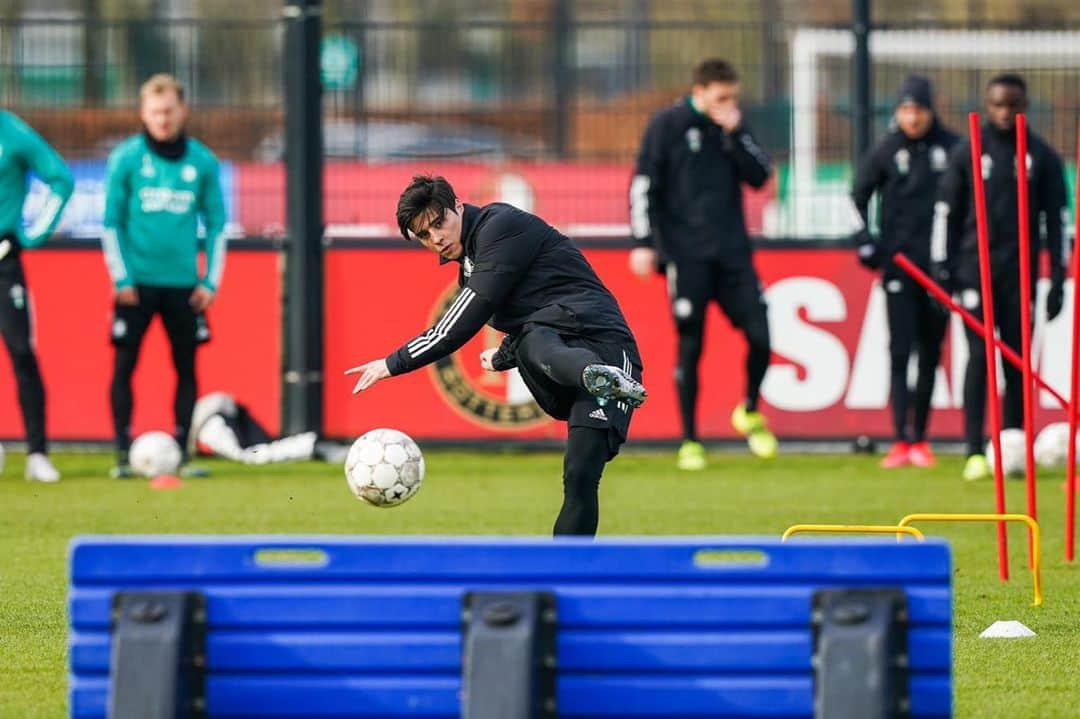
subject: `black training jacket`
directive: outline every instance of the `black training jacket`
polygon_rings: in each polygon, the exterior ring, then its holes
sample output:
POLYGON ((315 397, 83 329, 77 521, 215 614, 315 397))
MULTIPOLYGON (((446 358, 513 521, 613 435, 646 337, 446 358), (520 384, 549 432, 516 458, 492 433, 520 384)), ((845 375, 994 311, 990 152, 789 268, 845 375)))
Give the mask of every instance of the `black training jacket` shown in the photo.
MULTIPOLYGON (((929 269, 930 245, 939 181, 948 167, 950 153, 960 138, 935 120, 925 136, 911 140, 898 128, 891 130, 861 161, 853 185, 852 199, 862 230, 869 228, 868 210, 872 195, 877 192, 879 199, 878 225, 880 233, 876 241, 883 253, 890 257, 897 252, 902 252, 922 268, 929 269)), ((886 273, 898 271, 890 261, 885 265, 886 273)))
MULTIPOLYGON (((950 158, 949 167, 940 183, 934 242, 936 253, 944 255, 933 259, 949 267, 949 273, 961 286, 979 287, 978 247, 971 171, 970 142, 964 139, 956 145, 950 158)), ((992 270, 994 277, 1019 273, 1017 192, 1015 165, 1015 131, 1003 133, 988 125, 981 128, 982 150, 982 173, 984 178, 992 270)), ((1052 275, 1057 282, 1064 277, 1063 213, 1066 207, 1066 193, 1062 163, 1058 155, 1045 141, 1029 130, 1028 144, 1029 216, 1033 275, 1038 271, 1038 250, 1044 246, 1049 250, 1052 275)))
MULTIPOLYGON (((387 357, 387 365, 392 376, 412 371, 457 351, 486 324, 507 334, 506 348, 529 323, 548 326, 564 334, 633 343, 632 335, 616 300, 572 241, 536 216, 504 203, 494 203, 481 207, 465 204, 462 219, 463 256, 459 259, 458 281, 460 292, 438 322, 387 357)), ((506 352, 499 352, 495 368, 506 369, 514 365, 506 352)))
POLYGON ((693 108, 688 97, 654 115, 644 133, 630 190, 631 229, 636 246, 655 247, 663 261, 719 261, 734 265, 750 262, 751 248, 743 212, 742 183, 761 188, 771 174, 769 158, 745 126, 730 134, 693 108))

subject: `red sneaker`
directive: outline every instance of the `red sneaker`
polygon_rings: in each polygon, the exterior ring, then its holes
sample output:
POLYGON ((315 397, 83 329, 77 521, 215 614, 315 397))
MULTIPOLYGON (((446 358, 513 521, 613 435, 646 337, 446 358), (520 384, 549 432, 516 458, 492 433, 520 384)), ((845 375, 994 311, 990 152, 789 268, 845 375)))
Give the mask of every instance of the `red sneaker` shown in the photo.
POLYGON ((878 465, 882 468, 889 469, 902 467, 909 464, 909 444, 905 442, 895 442, 886 455, 878 465))
POLYGON ((935 467, 936 460, 928 442, 923 441, 911 445, 908 454, 910 463, 916 467, 925 468, 935 467))

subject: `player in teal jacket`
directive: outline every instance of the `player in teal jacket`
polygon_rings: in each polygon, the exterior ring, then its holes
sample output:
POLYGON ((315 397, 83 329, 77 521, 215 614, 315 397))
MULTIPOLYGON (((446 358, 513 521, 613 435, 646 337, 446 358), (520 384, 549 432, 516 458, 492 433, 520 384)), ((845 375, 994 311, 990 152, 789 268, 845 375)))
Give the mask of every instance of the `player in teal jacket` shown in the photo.
POLYGON ((112 152, 107 165, 105 224, 103 247, 115 294, 115 312, 111 330, 116 357, 110 393, 118 463, 113 476, 131 477, 128 456, 133 399, 131 381, 143 337, 154 315, 160 315, 170 342, 177 378, 174 410, 176 439, 182 448, 186 447, 197 390, 195 359, 197 345, 210 337, 204 314, 219 289, 226 259, 225 212, 217 159, 205 145, 185 135, 184 126, 188 112, 182 86, 169 75, 154 75, 140 90, 140 112, 144 131, 126 140, 112 152), (206 252, 205 273, 199 270, 198 251, 206 252))
POLYGON ((73 190, 73 180, 69 169, 57 152, 21 119, 6 111, 0 111, 0 332, 11 358, 17 381, 18 395, 26 430, 28 453, 25 474, 27 479, 48 482, 59 481, 60 474, 48 459, 45 430, 45 393, 31 336, 31 307, 20 255, 22 250, 39 246, 50 237, 73 190), (45 182, 49 189, 46 199, 29 228, 22 225, 23 206, 27 194, 30 172, 45 182))

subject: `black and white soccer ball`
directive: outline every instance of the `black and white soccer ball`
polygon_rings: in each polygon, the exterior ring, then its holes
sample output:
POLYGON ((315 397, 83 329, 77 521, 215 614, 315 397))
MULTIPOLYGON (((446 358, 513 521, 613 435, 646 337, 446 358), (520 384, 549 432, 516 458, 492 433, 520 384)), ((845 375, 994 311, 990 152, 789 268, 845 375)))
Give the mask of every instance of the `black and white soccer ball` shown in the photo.
POLYGON ((348 485, 356 497, 369 504, 379 507, 392 507, 400 505, 416 494, 422 486, 425 469, 424 459, 418 445, 407 435, 397 430, 382 428, 372 430, 357 439, 350 448, 345 463, 345 474, 348 485))

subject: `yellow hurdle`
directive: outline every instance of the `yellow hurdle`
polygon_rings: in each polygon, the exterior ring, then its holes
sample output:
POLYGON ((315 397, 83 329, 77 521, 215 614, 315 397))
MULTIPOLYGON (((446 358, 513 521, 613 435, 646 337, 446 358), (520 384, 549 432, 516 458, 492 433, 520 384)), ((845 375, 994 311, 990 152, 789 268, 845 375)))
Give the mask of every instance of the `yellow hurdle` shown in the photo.
POLYGON ((797 524, 789 527, 782 535, 782 541, 786 541, 791 536, 802 533, 861 533, 884 534, 896 534, 898 542, 901 534, 906 534, 914 537, 921 542, 925 539, 923 533, 914 527, 879 525, 849 525, 827 524, 797 524))
POLYGON ((1031 542, 1033 557, 1031 568, 1033 579, 1033 591, 1034 595, 1033 606, 1040 606, 1043 601, 1041 582, 1040 559, 1040 532, 1038 523, 1028 515, 1022 514, 968 513, 916 513, 907 515, 899 521, 898 526, 908 528, 910 524, 917 522, 1022 522, 1028 525, 1031 536, 1031 542))

